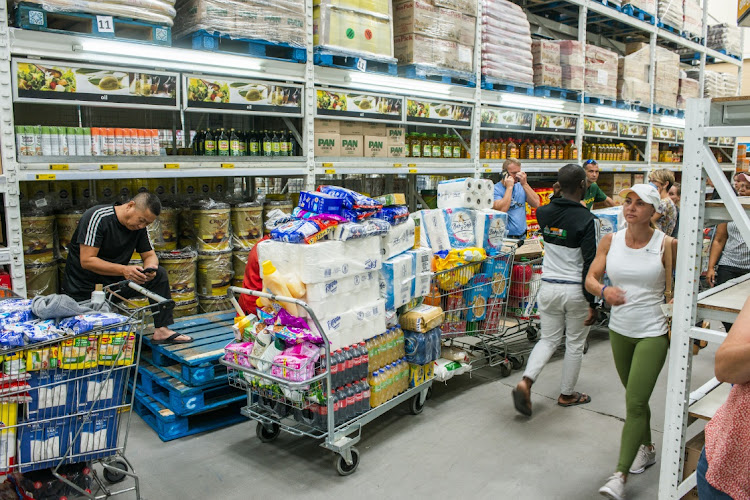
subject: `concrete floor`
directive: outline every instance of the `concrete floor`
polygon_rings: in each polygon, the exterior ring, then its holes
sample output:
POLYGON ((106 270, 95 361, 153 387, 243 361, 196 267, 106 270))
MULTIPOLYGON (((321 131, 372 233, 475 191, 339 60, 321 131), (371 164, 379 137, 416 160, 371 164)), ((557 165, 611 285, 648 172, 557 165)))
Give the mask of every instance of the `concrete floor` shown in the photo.
MULTIPOLYGON (((533 388, 533 417, 529 419, 516 414, 509 393, 521 376, 520 371, 501 379, 498 370, 486 369, 434 386, 433 394, 421 416, 411 416, 405 404, 365 427, 359 447, 362 461, 356 473, 346 478, 336 475, 332 455, 311 440, 282 434, 273 444, 263 444, 256 438, 254 421, 164 444, 138 416, 133 417, 127 455, 140 475, 144 499, 210 498, 235 499, 282 497, 314 499, 361 498, 497 498, 548 499, 598 499, 597 490, 615 468, 624 414, 624 392, 614 368, 606 330, 592 332, 577 389, 593 396, 590 404, 569 409, 556 406, 562 363, 561 352, 554 357, 533 388)), ((656 499, 660 462, 628 482, 628 498, 656 499)), ((651 401, 653 438, 660 452, 663 427, 667 372, 664 368, 651 401)), ((694 361, 694 388, 713 377, 713 349, 709 346, 694 361)))

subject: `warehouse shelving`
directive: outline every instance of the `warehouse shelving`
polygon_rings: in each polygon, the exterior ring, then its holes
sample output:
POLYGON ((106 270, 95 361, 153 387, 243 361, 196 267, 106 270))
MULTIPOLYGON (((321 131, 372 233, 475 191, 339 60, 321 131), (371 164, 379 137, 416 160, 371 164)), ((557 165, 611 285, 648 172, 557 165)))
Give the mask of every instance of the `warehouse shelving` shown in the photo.
MULTIPOLYGON (((479 158, 480 131, 496 130, 481 123, 481 109, 523 110, 573 116, 577 118, 576 130, 523 132, 545 136, 564 135, 576 140, 579 151, 587 134, 583 129, 584 118, 637 122, 649 127, 648 136, 633 140, 642 145, 644 158, 650 158, 653 125, 678 129, 684 128, 684 119, 642 112, 642 108, 624 109, 551 98, 544 98, 454 85, 313 65, 312 0, 307 0, 307 63, 303 64, 218 52, 207 52, 175 47, 160 47, 80 36, 8 28, 7 5, 0 6, 0 52, 3 92, 1 96, 3 174, 0 178, 0 191, 5 195, 7 234, 20 234, 19 181, 201 177, 226 176, 303 177, 308 188, 314 186, 316 176, 370 174, 418 175, 480 175, 499 172, 502 162, 479 158), (11 57, 15 60, 26 58, 173 72, 183 75, 202 75, 266 81, 271 83, 303 86, 302 126, 297 137, 303 156, 283 159, 212 158, 183 156, 148 157, 143 160, 95 157, 79 158, 17 158, 15 151, 11 57), (411 98, 421 98, 470 106, 474 113, 464 127, 411 123, 405 115, 389 122, 438 128, 447 133, 462 128, 471 132, 471 159, 377 158, 315 158, 313 136, 317 89, 353 90, 411 98), (116 169, 101 166, 116 164, 116 169)), ((563 0, 552 3, 538 0, 520 1, 528 14, 534 36, 586 41, 622 52, 626 40, 639 40, 671 47, 685 47, 703 55, 701 70, 707 58, 742 66, 740 61, 625 14, 594 0, 563 0), (544 17, 544 12, 562 10, 568 12, 568 18, 556 21, 544 17)), ((14 288, 21 293, 25 292, 24 273, 20 238, 11 237, 8 244, 14 288)), ((656 165, 647 162, 601 162, 604 172, 644 172, 656 165)), ((568 161, 524 161, 524 169, 530 173, 550 174, 568 161)), ((181 101, 171 112, 184 133, 191 114, 181 101)), ((475 51, 476 80, 481 81, 480 52, 475 51)), ((481 23, 477 23, 476 41, 481 41, 481 23)), ((679 171, 680 164, 658 164, 679 171)))
POLYGON ((688 101, 684 173, 682 187, 681 220, 679 237, 680 249, 677 256, 675 298, 668 369, 668 384, 659 492, 659 498, 679 499, 696 485, 695 473, 683 481, 683 465, 689 406, 719 384, 715 378, 691 394, 692 338, 721 343, 726 337, 726 332, 694 327, 698 318, 734 322, 750 291, 750 276, 743 276, 698 295, 704 222, 734 221, 745 241, 750 241, 750 198, 737 198, 708 144, 708 136, 743 136, 750 132, 750 98, 737 97, 725 99, 696 99, 688 101), (722 201, 705 201, 706 178, 710 177, 722 201))

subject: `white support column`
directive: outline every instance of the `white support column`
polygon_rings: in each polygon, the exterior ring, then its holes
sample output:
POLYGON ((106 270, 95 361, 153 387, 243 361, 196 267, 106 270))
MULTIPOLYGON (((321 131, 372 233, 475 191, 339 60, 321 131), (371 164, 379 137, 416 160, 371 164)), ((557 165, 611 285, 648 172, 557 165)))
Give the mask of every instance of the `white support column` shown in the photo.
POLYGON ((700 58, 699 75, 699 97, 704 98, 705 80, 706 50, 707 45, 708 25, 708 4, 709 0, 703 0, 703 7, 702 30, 701 37, 702 35, 702 45, 703 45, 700 58))
POLYGON ((482 173, 481 168, 480 147, 481 133, 481 113, 480 104, 482 101, 481 70, 482 20, 482 0, 477 0, 477 14, 475 32, 474 66, 476 82, 474 101, 474 112, 472 116, 471 145, 470 154, 473 161, 475 178, 480 178, 482 173))
POLYGON ((6 233, 6 239, 11 257, 10 272, 14 291, 22 296, 26 296, 26 287, 21 226, 18 167, 16 152, 12 95, 12 84, 10 58, 10 35, 8 23, 8 10, 4 1, 0 6, 0 117, 0 148, 2 152, 2 161, 3 173, 7 180, 7 191, 5 195, 6 233))
POLYGON ((305 109, 303 121, 303 141, 301 145, 301 149, 306 158, 306 164, 307 170, 305 180, 305 190, 314 190, 316 181, 316 173, 314 153, 314 118, 316 110, 316 104, 317 100, 314 85, 313 40, 313 0, 306 0, 306 41, 307 57, 305 69, 305 109))
MULTIPOLYGON (((587 31, 586 27, 587 23, 588 7, 589 3, 588 0, 579 7, 578 30, 578 41, 582 46, 582 55, 584 63, 584 75, 585 73, 585 48, 587 41, 587 31)), ((584 124, 584 100, 585 92, 581 91, 581 104, 580 102, 576 131, 576 143, 578 150, 578 157, 580 161, 583 157, 583 146, 584 124)))
POLYGON ((649 125, 647 131, 647 140, 644 155, 645 155, 644 160, 651 168, 651 153, 653 141, 654 110, 655 100, 655 85, 656 67, 657 35, 653 32, 650 36, 650 54, 649 71, 650 95, 649 125))
POLYGON ((708 122, 710 107, 710 99, 689 99, 687 104, 681 212, 687 215, 681 219, 675 281, 676 288, 668 366, 668 385, 659 489, 659 499, 678 499, 678 488, 682 481, 682 474, 692 359, 690 332, 695 322, 702 247, 705 203, 705 179, 702 166, 705 159, 704 147, 707 143, 702 129, 708 122))

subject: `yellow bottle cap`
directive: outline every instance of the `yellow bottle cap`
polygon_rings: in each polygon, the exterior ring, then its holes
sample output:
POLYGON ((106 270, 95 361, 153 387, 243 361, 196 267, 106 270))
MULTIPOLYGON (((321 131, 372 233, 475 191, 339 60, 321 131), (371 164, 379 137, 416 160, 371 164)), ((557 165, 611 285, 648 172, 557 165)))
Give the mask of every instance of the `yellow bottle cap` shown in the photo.
POLYGON ((267 260, 262 263, 262 267, 264 275, 269 275, 275 272, 276 270, 275 266, 273 265, 272 261, 268 260, 267 260))

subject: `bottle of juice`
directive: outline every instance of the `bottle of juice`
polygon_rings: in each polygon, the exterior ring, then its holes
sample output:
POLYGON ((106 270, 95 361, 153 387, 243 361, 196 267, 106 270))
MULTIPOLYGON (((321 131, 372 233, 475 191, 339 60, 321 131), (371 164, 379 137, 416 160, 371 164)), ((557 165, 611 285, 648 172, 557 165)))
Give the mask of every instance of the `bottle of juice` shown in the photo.
POLYGON ((432 158, 442 158, 442 149, 440 141, 437 133, 433 133, 431 137, 432 158))
POLYGON ((455 159, 460 159, 462 156, 462 146, 461 141, 457 138, 455 138, 452 143, 452 157, 455 159))
POLYGON ((510 139, 508 147, 508 155, 507 153, 508 158, 518 158, 518 148, 514 140, 510 139))
POLYGON ((420 142, 422 150, 422 158, 432 158, 432 148, 431 141, 427 134, 423 133, 420 137, 420 142))

